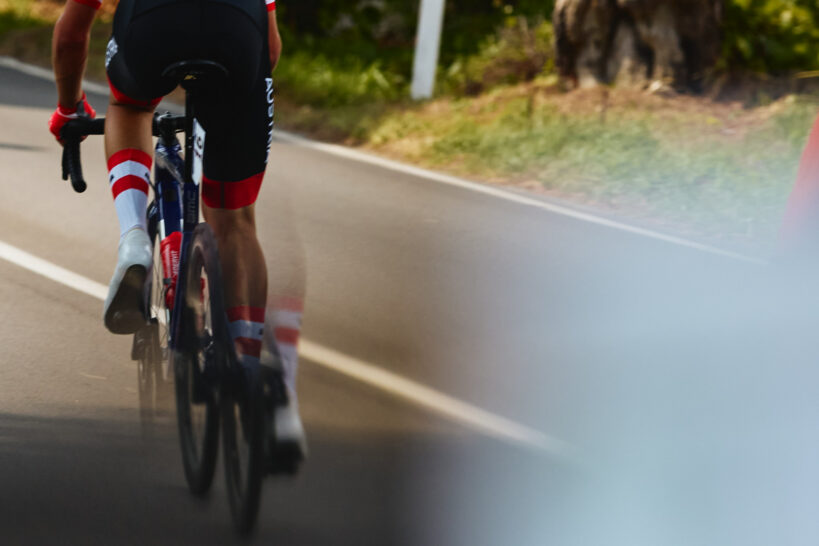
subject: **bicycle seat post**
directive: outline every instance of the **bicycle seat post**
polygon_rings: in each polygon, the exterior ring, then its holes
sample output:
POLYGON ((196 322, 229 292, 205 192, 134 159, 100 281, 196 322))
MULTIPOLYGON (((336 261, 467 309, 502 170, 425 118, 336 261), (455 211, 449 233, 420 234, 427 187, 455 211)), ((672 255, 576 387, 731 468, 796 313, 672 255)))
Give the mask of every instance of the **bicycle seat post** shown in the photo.
POLYGON ((190 193, 190 198, 185 198, 186 208, 183 212, 184 222, 184 231, 188 232, 192 230, 198 222, 198 186, 193 176, 193 172, 196 150, 202 150, 202 142, 196 147, 194 125, 197 100, 204 89, 223 84, 227 81, 229 74, 226 68, 218 63, 206 60, 191 60, 173 63, 163 71, 162 76, 183 87, 186 93, 185 106, 185 173, 185 194, 190 193))

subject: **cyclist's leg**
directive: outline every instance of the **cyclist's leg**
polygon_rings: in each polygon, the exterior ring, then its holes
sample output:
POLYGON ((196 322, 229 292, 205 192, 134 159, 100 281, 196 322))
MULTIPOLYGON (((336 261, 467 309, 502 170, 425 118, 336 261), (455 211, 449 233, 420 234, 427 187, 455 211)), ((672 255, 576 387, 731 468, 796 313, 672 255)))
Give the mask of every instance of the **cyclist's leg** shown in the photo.
MULTIPOLYGON (((230 96, 212 97, 209 108, 200 110, 206 135, 203 189, 203 210, 217 235, 223 267, 227 305, 232 307, 236 324, 231 327, 234 332, 252 332, 255 338, 237 341, 237 349, 255 352, 244 357, 259 358, 262 354, 261 325, 266 332, 276 332, 280 335, 264 335, 278 345, 269 349, 291 356, 285 366, 287 384, 295 387, 295 345, 300 327, 304 284, 303 255, 295 237, 290 237, 286 246, 275 245, 275 264, 295 264, 297 280, 280 281, 279 269, 274 270, 272 276, 277 282, 272 286, 274 297, 267 297, 267 275, 264 255, 257 239, 255 227, 255 203, 265 171, 272 136, 273 116, 273 85, 267 52, 266 33, 262 33, 257 43, 247 49, 255 52, 255 82, 245 91, 233 89, 230 96), (282 302, 290 303, 286 316, 276 312, 282 302)), ((296 442, 303 448, 303 432, 293 397, 293 406, 289 408, 296 442)), ((247 73, 248 55, 243 55, 238 67, 232 65, 233 59, 216 59, 226 65, 232 74, 247 73)), ((249 31, 233 45, 235 50, 250 35, 249 31)), ((273 236, 277 244, 280 240, 278 230, 273 236)))
MULTIPOLYGON (((151 170, 151 127, 152 111, 157 101, 142 101, 131 99, 116 87, 115 81, 133 84, 127 76, 128 68, 123 57, 114 46, 107 60, 112 93, 106 117, 105 144, 110 186, 120 226, 120 238, 117 263, 110 282, 108 294, 104 303, 104 324, 113 333, 129 334, 140 328, 144 322, 141 306, 142 288, 153 260, 150 240, 146 232, 146 212, 151 170)), ((132 93, 141 91, 130 85, 132 93)), ((110 42, 116 44, 116 34, 110 42)))
POLYGON ((287 185, 282 183, 273 185, 270 194, 271 206, 265 210, 270 214, 267 226, 270 235, 265 245, 273 258, 268 265, 268 298, 265 317, 263 351, 277 349, 283 368, 283 376, 288 394, 288 405, 277 409, 275 416, 275 428, 278 441, 298 448, 301 456, 306 456, 307 450, 304 431, 298 411, 296 380, 298 368, 298 342, 301 330, 306 281, 305 256, 291 208, 287 185))
POLYGON ((106 67, 111 89, 111 99, 106 117, 105 143, 110 185, 120 225, 120 240, 117 264, 109 286, 109 292, 104 305, 104 323, 114 333, 130 333, 142 326, 142 286, 153 261, 151 243, 146 231, 146 214, 152 159, 151 123, 153 111, 160 98, 172 90, 173 85, 162 81, 161 70, 167 65, 169 52, 175 52, 190 40, 181 35, 174 21, 185 20, 185 12, 168 14, 168 9, 181 10, 175 6, 149 11, 137 11, 134 0, 122 0, 118 6, 113 25, 114 29, 106 55, 106 67), (162 42, 164 49, 155 46, 155 42, 162 42))
POLYGON ((253 204, 233 210, 214 208, 203 203, 203 215, 212 228, 217 240, 222 268, 226 306, 230 309, 239 306, 245 306, 253 308, 263 308, 266 300, 267 284, 267 274, 264 256, 256 235, 255 218, 255 205, 253 204))
POLYGON ((112 95, 106 115, 105 149, 109 172, 109 181, 119 220, 121 238, 132 229, 146 230, 146 212, 150 173, 152 161, 152 134, 151 130, 153 111, 153 106, 136 106, 119 101, 112 95))
POLYGON ((142 288, 152 263, 151 243, 146 231, 146 213, 151 165, 150 145, 152 110, 138 109, 119 103, 114 99, 109 106, 106 118, 106 153, 109 172, 109 182, 120 226, 120 239, 117 264, 109 286, 109 292, 104 304, 104 322, 109 331, 126 334, 136 331, 144 321, 140 304, 142 288))
POLYGON ((267 249, 276 258, 268 263, 268 294, 263 347, 277 347, 284 369, 284 377, 291 395, 295 398, 298 357, 297 350, 300 335, 306 287, 306 275, 304 250, 298 231, 292 208, 288 185, 284 183, 278 183, 269 188, 270 206, 266 208, 270 236, 266 242, 267 249))
POLYGON ((265 76, 269 76, 269 62, 263 63, 265 34, 259 24, 240 10, 222 4, 208 4, 208 10, 203 12, 202 29, 212 47, 200 52, 204 57, 218 62, 227 68, 231 80, 229 85, 211 88, 201 95, 197 107, 197 117, 206 132, 202 196, 202 206, 205 219, 212 227, 217 240, 223 274, 225 301, 237 349, 242 359, 257 362, 260 356, 261 334, 266 296, 266 275, 262 251, 256 238, 254 205, 265 172, 270 121, 267 110, 265 76))

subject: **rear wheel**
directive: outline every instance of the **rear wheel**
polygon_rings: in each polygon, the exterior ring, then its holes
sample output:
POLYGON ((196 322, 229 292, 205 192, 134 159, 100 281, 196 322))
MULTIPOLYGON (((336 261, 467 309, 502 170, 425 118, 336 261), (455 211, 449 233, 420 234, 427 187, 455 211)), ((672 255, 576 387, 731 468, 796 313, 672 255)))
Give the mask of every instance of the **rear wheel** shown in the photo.
POLYGON ((265 402, 259 366, 252 368, 243 368, 237 364, 222 402, 222 418, 223 450, 226 482, 233 520, 237 530, 242 534, 247 534, 252 530, 256 520, 260 503, 261 485, 265 470, 264 450, 265 428, 265 402))
POLYGON ((198 495, 206 493, 212 484, 218 448, 219 420, 219 397, 218 380, 224 366, 225 348, 228 339, 221 289, 221 275, 215 240, 209 226, 201 223, 194 231, 190 244, 185 277, 178 280, 183 297, 178 300, 183 307, 181 311, 180 335, 176 349, 173 353, 178 425, 185 474, 191 492, 198 495))

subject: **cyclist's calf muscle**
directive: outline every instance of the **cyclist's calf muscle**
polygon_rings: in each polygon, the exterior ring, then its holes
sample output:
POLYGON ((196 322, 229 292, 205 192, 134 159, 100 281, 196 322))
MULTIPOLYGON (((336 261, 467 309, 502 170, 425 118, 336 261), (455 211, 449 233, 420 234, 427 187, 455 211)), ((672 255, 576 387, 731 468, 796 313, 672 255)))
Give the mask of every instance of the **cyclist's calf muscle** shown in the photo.
POLYGON ((227 308, 246 305, 253 307, 264 307, 266 302, 267 286, 267 271, 263 252, 256 236, 255 217, 255 205, 230 210, 212 208, 203 203, 202 208, 205 219, 214 231, 217 241, 223 273, 225 299, 227 308))
POLYGON ((152 140, 151 133, 152 129, 153 109, 147 109, 130 105, 121 104, 112 99, 107 112, 106 117, 105 146, 107 158, 124 149, 138 149, 152 156, 152 140))

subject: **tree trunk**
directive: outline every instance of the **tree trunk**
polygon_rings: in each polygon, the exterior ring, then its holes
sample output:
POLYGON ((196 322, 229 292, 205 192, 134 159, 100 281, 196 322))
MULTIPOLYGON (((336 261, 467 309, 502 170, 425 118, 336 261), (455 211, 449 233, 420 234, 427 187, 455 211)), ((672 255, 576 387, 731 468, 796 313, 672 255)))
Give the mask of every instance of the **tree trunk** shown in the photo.
POLYGON ((721 36, 720 26, 723 0, 557 0, 553 15, 556 40, 556 59, 559 73, 581 87, 612 83, 635 86, 645 86, 655 82, 681 89, 698 89, 707 71, 713 65, 720 54, 721 36))

